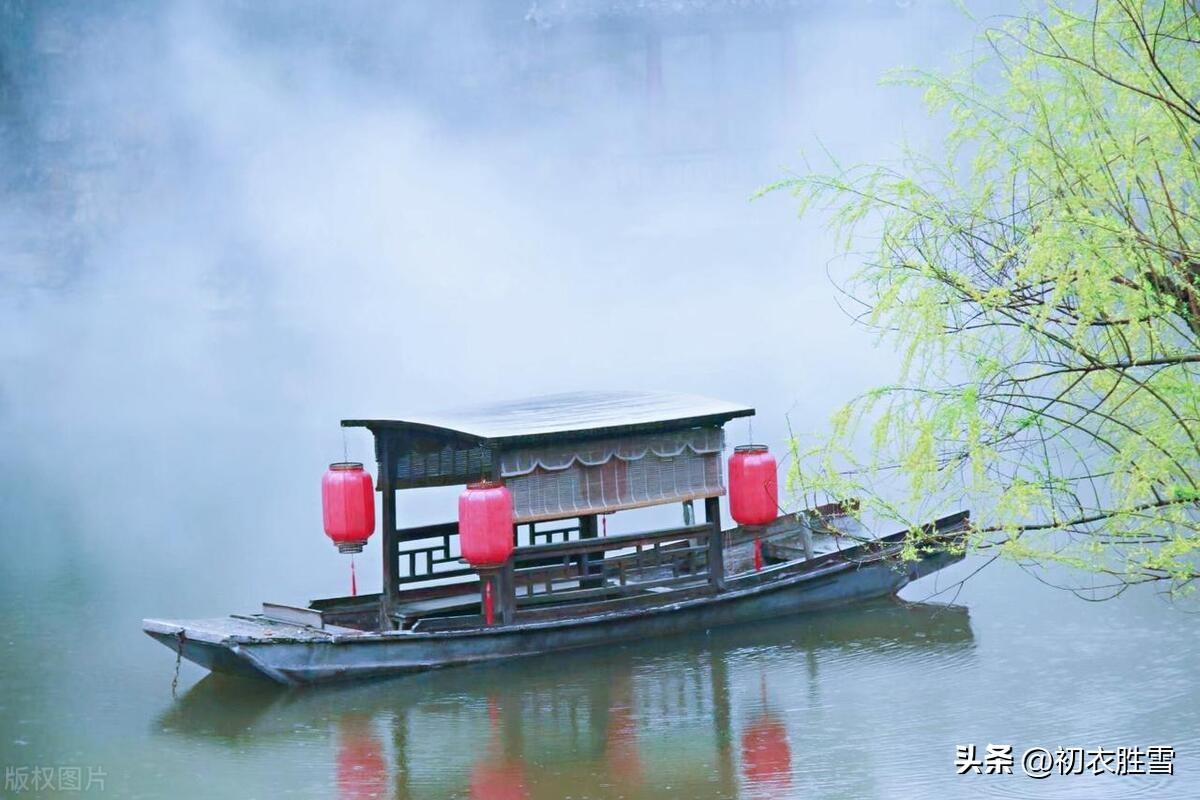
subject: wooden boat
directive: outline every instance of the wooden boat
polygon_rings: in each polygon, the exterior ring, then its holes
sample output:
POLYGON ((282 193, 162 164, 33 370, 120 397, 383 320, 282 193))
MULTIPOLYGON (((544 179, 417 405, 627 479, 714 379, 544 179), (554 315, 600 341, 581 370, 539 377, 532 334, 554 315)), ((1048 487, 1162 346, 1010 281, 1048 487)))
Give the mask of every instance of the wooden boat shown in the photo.
MULTIPOLYGON (((850 665, 855 685, 871 686, 913 669, 936 669, 953 676, 973 660, 974 640, 968 608, 882 598, 805 615, 801 626, 791 616, 657 642, 568 651, 553 656, 553 669, 542 668, 549 659, 523 659, 404 676, 381 682, 342 683, 307 692, 210 673, 157 716, 151 728, 194 753, 195 747, 264 753, 284 776, 289 766, 276 743, 304 763, 334 764, 341 797, 559 797, 575 778, 590 786, 602 774, 610 785, 600 796, 625 798, 780 796, 779 781, 754 779, 792 772, 787 743, 790 737, 797 769, 808 763, 794 731, 776 730, 762 717, 798 708, 824 705, 828 689, 841 684, 850 665), (490 780, 504 764, 520 775, 527 791, 506 793, 490 780), (777 651, 772 659, 745 656, 764 647, 777 651), (763 770, 764 756, 779 754, 775 770, 763 770)), ((919 706, 922 699, 909 695, 900 705, 919 706)), ((807 717, 799 730, 819 722, 807 717)), ((869 797, 875 785, 857 793, 869 797)))
POLYGON ((344 420, 343 426, 363 426, 374 434, 381 508, 384 590, 381 594, 316 600, 304 608, 265 603, 261 613, 200 620, 146 619, 142 628, 183 657, 214 671, 259 677, 290 685, 393 675, 461 664, 527 656, 751 622, 895 593, 909 582, 959 560, 968 515, 964 512, 929 523, 943 545, 908 561, 901 557, 907 531, 871 539, 854 519, 853 503, 836 503, 781 516, 765 526, 720 527, 720 498, 726 491, 722 469, 726 422, 755 413, 752 408, 690 396, 612 392, 567 394, 443 415, 394 420, 344 420), (503 483, 513 495, 513 548, 505 563, 480 567, 461 561, 457 522, 397 529, 395 492, 412 488, 463 484, 481 478, 503 483), (681 526, 640 533, 601 536, 599 518, 631 508, 682 503, 684 520, 681 526), (693 506, 702 499, 706 521, 695 523, 693 506), (758 540, 762 559, 750 557, 758 540))
MULTIPOLYGON (((949 604, 905 601, 892 596, 813 612, 804 616, 801 630, 791 617, 780 617, 751 626, 729 626, 713 629, 704 638, 649 648, 634 646, 566 651, 555 658, 555 673, 531 668, 527 660, 508 660, 466 669, 435 670, 385 681, 389 691, 379 692, 380 681, 336 683, 319 692, 297 692, 285 687, 228 678, 220 673, 206 675, 166 708, 157 720, 154 729, 187 736, 222 739, 234 743, 247 739, 294 736, 297 729, 318 730, 345 716, 383 716, 396 719, 425 705, 435 712, 443 707, 445 697, 464 698, 460 706, 486 714, 487 698, 498 694, 507 703, 522 708, 578 698, 578 692, 554 692, 566 683, 604 685, 607 677, 632 683, 644 672, 652 672, 662 681, 696 672, 700 663, 714 660, 726 665, 748 649, 770 647, 805 653, 811 674, 857 650, 887 654, 875 661, 890 670, 903 660, 922 660, 934 652, 944 657, 948 669, 973 650, 975 641, 968 607, 949 604), (487 670, 487 680, 480 680, 479 669, 487 670)), ((555 707, 553 716, 586 724, 590 716, 555 707)), ((706 721, 709 709, 698 709, 696 714, 680 715, 706 721)), ((712 687, 695 695, 713 697, 712 687)))

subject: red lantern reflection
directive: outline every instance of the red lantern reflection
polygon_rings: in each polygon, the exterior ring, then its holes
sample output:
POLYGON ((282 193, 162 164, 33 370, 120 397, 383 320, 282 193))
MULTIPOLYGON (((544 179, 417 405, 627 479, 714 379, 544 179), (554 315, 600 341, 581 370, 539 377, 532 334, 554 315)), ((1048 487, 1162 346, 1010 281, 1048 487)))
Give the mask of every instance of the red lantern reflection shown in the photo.
POLYGON ((610 773, 618 786, 628 790, 641 785, 643 777, 636 722, 632 712, 633 702, 631 685, 627 676, 622 676, 616 681, 611 705, 608 710, 608 722, 605 749, 606 762, 610 773))
POLYGON ((339 742, 337 754, 337 782, 341 800, 365 800, 385 797, 388 783, 388 774, 381 743, 371 730, 369 718, 347 717, 339 724, 339 742))
POLYGON ((490 736, 485 751, 485 757, 473 767, 469 781, 469 797, 473 800, 528 800, 530 793, 526 785, 523 765, 520 760, 506 757, 500 739, 500 711, 498 702, 494 696, 489 698, 489 716, 490 736))
POLYGON ((746 781, 754 788, 757 795, 765 797, 784 797, 790 795, 792 765, 786 727, 768 708, 766 678, 764 674, 761 678, 761 709, 756 717, 743 731, 741 742, 741 755, 742 771, 746 781))
POLYGON ((772 789, 772 793, 789 788, 791 783, 791 758, 786 729, 783 723, 765 712, 744 730, 741 742, 743 775, 751 785, 772 789))
POLYGON ((469 797, 473 800, 528 800, 530 794, 526 786, 522 767, 519 762, 485 761, 476 765, 471 774, 469 786, 469 797))

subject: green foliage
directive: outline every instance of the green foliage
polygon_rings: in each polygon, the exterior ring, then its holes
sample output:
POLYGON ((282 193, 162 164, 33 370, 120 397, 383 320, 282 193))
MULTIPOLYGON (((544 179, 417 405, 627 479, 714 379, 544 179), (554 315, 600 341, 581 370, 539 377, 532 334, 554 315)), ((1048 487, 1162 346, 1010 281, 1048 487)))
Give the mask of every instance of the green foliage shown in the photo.
POLYGON ((790 487, 860 497, 869 513, 913 528, 933 509, 965 504, 973 508, 972 544, 1024 562, 1055 563, 1110 576, 1114 589, 1149 580, 1165 580, 1178 592, 1200 576, 1200 382, 1200 11, 1180 0, 1101 0, 1081 14, 1077 4, 1052 5, 1043 13, 1013 20, 983 34, 986 56, 953 75, 905 73, 894 80, 921 87, 931 110, 949 115, 950 129, 941 159, 909 154, 898 167, 859 167, 806 176, 771 187, 794 191, 806 213, 826 212, 849 253, 868 234, 877 245, 846 280, 846 289, 869 309, 862 319, 895 345, 901 357, 898 384, 869 392, 836 414, 827 438, 807 448, 795 441, 790 487), (865 458, 856 445, 866 435, 871 443, 865 458))

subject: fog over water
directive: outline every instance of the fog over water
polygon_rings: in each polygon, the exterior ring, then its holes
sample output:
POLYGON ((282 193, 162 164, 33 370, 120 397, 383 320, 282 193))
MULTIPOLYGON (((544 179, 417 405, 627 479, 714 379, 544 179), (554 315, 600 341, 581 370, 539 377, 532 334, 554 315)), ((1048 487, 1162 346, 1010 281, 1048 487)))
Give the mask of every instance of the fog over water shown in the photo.
MULTIPOLYGON (((730 749, 764 709, 785 722, 795 776, 761 796, 896 796, 937 772, 938 795, 1120 796, 1164 783, 953 782, 953 743, 1008 737, 1024 745, 1174 744, 1194 772, 1198 694, 1184 647, 1196 634, 1195 619, 1147 594, 1096 609, 1045 588, 1013 567, 985 572, 948 612, 891 605, 795 628, 571 659, 573 677, 556 685, 543 668, 504 668, 500 697, 481 695, 478 670, 374 693, 366 689, 293 703, 272 693, 201 684, 182 707, 170 697, 172 656, 139 632, 142 616, 204 616, 346 593, 347 563, 322 536, 317 481, 326 464, 347 454, 374 467, 370 437, 337 421, 589 388, 693 392, 756 406, 753 437, 782 452, 788 431, 816 434, 840 403, 893 375, 895 356, 840 312, 827 270, 837 248, 819 218, 797 220, 795 202, 782 193, 751 201, 757 190, 831 151, 843 162, 892 160, 903 143, 934 148, 941 122, 927 118, 915 90, 878 85, 891 67, 946 67, 978 28, 948 1, 533 0, 445 2, 0 3, 0 607, 11 628, 0 642, 0 765, 104 765, 113 796, 370 796, 338 781, 334 751, 361 733, 360 760, 385 762, 382 795, 466 796, 469 781, 437 761, 448 752, 521 751, 530 764, 573 764, 524 781, 535 796, 672 796, 666 782, 620 785, 615 728, 576 720, 574 694, 633 709, 640 742, 671 733, 688 742, 719 707, 734 707, 707 752, 682 757, 694 796, 756 793, 730 749), (1073 657, 1034 622, 1050 608, 1059 614, 1073 657), (967 693, 960 704, 938 695, 954 687, 967 693), (1144 661, 1164 641, 1177 650, 1144 661)), ((401 525, 452 519, 454 492, 428 490, 400 496, 401 525)), ((379 590, 376 541, 357 559, 360 592, 379 590)), ((904 597, 920 601, 978 564, 913 586, 904 597)), ((751 436, 742 419, 727 427, 731 444, 751 436)), ((185 663, 180 686, 193 686, 204 673, 185 663)), ((1005 5, 967 3, 981 17, 1005 5)))
MULTIPOLYGON (((886 374, 892 358, 839 312, 824 270, 835 249, 818 222, 799 224, 790 197, 749 198, 825 145, 847 160, 889 157, 906 136, 920 142, 931 128, 914 92, 877 86, 883 71, 900 64, 942 64, 973 26, 943 4, 854 3, 819 5, 586 3, 358 4, 338 10, 322 4, 16 5, 8 12, 9 91, 3 336, 5 453, 25 479, 53 477, 55 507, 67 496, 87 523, 78 544, 97 555, 130 549, 172 555, 221 545, 302 565, 340 562, 311 527, 315 511, 312 477, 343 450, 337 421, 587 387, 693 391, 757 406, 756 438, 781 447, 788 413, 797 432, 818 431, 834 407, 886 374), (172 535, 181 514, 212 514, 213 528, 200 540, 172 535)), ((370 462, 369 438, 351 431, 350 455, 370 462)))

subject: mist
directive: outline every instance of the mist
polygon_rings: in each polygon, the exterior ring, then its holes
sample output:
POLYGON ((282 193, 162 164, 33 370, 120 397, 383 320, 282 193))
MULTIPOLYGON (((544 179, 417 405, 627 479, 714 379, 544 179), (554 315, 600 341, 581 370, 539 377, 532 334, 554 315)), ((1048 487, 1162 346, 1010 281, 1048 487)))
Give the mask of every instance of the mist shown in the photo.
MULTIPOLYGON (((836 249, 818 220, 798 221, 790 197, 752 195, 828 150, 844 161, 892 159, 901 144, 929 142, 937 131, 915 92, 878 85, 890 67, 945 65, 975 26, 948 2, 751 3, 735 14, 709 3, 520 2, 401 4, 371 3, 14 4, 4 12, 4 195, 0 205, 0 417, 4 544, 4 573, 41 583, 85 572, 87 592, 135 596, 145 612, 174 613, 272 599, 298 600, 344 590, 346 566, 321 535, 316 484, 326 463, 346 455, 374 466, 369 435, 338 428, 342 417, 379 417, 559 391, 618 388, 692 392, 755 405, 753 436, 781 452, 788 432, 817 433, 836 406, 890 374, 893 357, 838 309, 827 269, 836 249)), ((401 498, 401 524, 451 519, 453 493, 429 491, 401 498)), ((359 563, 364 591, 377 584, 377 549, 370 546, 359 563)), ((728 429, 731 443, 746 441, 751 433, 741 421, 728 429)))
MULTIPOLYGON (((1183 792, 1199 732, 1194 615, 1165 613, 1151 586, 1107 604, 1070 603, 1011 563, 978 573, 981 556, 911 585, 897 601, 574 653, 305 694, 213 680, 142 633, 142 618, 210 617, 349 593, 349 562, 322 533, 319 480, 328 463, 349 457, 376 469, 370 434, 338 423, 584 389, 689 392, 755 406, 758 416, 727 425, 727 443, 766 442, 786 465, 787 438, 820 436, 835 408, 895 375, 896 354, 843 314, 833 277, 850 268, 820 216, 798 218, 795 198, 759 189, 810 167, 895 161, 905 145, 935 154, 945 121, 927 116, 918 91, 879 83, 892 68, 948 68, 1007 2, 942 0, 582 0, 87 2, 83 0, 0 0, 0 613, 0 764, 8 768, 103 766, 112 796, 363 796, 342 768, 375 765, 398 797, 465 795, 496 744, 525 758, 532 796, 622 796, 631 763, 678 792, 727 796, 716 756, 743 762, 757 722, 777 718, 795 796, 889 796, 972 791, 951 765, 956 744, 1177 746, 1183 792)), ((399 493, 402 527, 455 519, 455 488, 399 493)), ((379 535, 355 558, 360 593, 380 589, 379 535)), ((609 532, 654 527, 673 507, 611 515, 609 532)), ((1164 783, 1090 782, 1114 797, 1168 785, 1164 783)), ((1083 785, 1053 780, 1036 783, 1046 796, 1074 794, 1083 785)))

